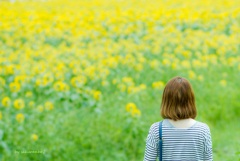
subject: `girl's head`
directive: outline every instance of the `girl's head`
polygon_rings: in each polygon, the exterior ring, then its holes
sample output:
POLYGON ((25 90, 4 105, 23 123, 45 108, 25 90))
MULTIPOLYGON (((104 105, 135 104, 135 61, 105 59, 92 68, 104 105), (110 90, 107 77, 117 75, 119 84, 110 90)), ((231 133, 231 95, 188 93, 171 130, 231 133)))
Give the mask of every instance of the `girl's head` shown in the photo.
POLYGON ((167 84, 164 89, 162 97, 161 110, 161 117, 176 120, 191 118, 195 118, 197 114, 197 112, 195 104, 195 99, 193 91, 191 86, 189 82, 184 78, 178 76, 173 78, 172 78, 167 84))

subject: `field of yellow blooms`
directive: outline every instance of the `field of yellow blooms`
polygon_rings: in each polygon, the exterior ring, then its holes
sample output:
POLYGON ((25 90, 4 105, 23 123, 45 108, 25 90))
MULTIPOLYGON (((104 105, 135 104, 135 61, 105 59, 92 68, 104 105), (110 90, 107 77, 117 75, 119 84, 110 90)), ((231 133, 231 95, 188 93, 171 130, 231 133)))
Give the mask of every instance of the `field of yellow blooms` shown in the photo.
POLYGON ((240 159, 239 121, 240 109, 240 6, 240 0, 198 0, 194 1, 176 0, 72 0, 48 0, 16 1, 0 0, 0 160, 7 161, 33 161, 37 160, 46 161, 50 160, 64 161, 68 160, 77 161, 137 161, 143 159, 147 134, 151 124, 161 120, 159 109, 161 101, 162 90, 169 79, 177 75, 187 78, 191 83, 195 93, 198 112, 197 120, 207 123, 211 130, 213 145, 214 160, 232 161, 240 159))

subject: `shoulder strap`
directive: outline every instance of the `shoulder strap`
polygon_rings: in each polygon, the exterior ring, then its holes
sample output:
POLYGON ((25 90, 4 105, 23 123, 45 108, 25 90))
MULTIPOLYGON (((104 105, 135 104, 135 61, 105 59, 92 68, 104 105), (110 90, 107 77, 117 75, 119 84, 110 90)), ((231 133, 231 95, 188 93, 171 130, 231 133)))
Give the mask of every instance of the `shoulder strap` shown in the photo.
POLYGON ((159 124, 159 161, 162 161, 162 121, 160 121, 159 124))

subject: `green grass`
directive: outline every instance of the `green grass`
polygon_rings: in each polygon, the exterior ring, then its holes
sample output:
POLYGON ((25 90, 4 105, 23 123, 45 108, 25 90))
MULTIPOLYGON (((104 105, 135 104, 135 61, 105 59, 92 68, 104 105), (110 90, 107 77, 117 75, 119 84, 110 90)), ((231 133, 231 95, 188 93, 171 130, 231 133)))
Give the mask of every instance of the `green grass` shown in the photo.
MULTIPOLYGON (((59 105, 58 109, 42 115, 36 115, 33 121, 19 127, 18 125, 9 123, 14 128, 8 128, 5 126, 5 134, 4 139, 9 147, 4 150, 4 154, 1 160, 22 160, 26 161, 35 160, 75 160, 92 161, 96 160, 103 161, 109 161, 113 160, 120 161, 134 161, 143 159, 145 147, 145 141, 151 124, 162 119, 159 113, 162 91, 158 91, 148 88, 147 90, 136 94, 129 95, 125 95, 118 92, 108 91, 104 93, 101 103, 94 107, 86 107, 80 108, 74 107, 70 110, 64 107, 64 103, 59 105), (132 118, 125 110, 125 105, 129 102, 134 102, 142 112, 141 118, 132 118), (11 155, 6 149, 10 151, 19 150, 45 150, 45 154, 17 154, 11 155), (39 139, 36 143, 30 140, 28 135, 36 131, 39 135, 39 139)), ((240 77, 235 75, 236 71, 228 72, 228 79, 227 77, 228 87, 221 87, 218 85, 221 74, 216 75, 213 77, 206 77, 209 73, 205 74, 205 81, 199 83, 191 80, 195 93, 198 112, 197 120, 207 123, 211 130, 213 146, 213 152, 214 160, 219 160, 228 161, 239 160, 240 145, 239 134, 239 101, 240 93, 237 89, 237 82, 240 77)), ((151 72, 145 75, 146 80, 140 82, 149 81, 150 77, 148 75, 155 74, 151 72)), ((165 77, 166 81, 177 73, 173 74, 165 77)))

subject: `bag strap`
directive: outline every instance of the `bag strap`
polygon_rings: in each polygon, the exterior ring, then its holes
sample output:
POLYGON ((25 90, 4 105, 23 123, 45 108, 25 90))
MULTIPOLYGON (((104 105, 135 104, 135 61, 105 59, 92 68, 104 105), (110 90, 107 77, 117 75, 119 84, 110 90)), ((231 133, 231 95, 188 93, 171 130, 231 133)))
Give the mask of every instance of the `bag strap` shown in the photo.
POLYGON ((162 137, 162 121, 160 121, 159 124, 159 161, 162 161, 162 140, 163 142, 162 137))

